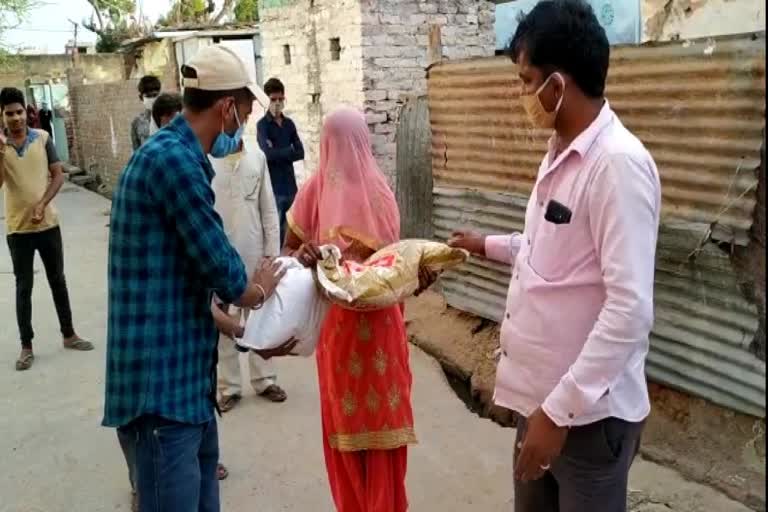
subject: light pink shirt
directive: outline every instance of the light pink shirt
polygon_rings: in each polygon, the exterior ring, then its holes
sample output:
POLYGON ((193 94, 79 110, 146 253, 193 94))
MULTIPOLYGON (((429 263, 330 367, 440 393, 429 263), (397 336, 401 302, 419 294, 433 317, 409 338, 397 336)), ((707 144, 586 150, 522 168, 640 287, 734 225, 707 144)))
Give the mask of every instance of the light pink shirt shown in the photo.
POLYGON ((501 329, 501 354, 497 370, 495 403, 528 417, 539 406, 559 426, 584 425, 612 416, 637 423, 651 412, 644 369, 653 319, 654 262, 661 205, 660 183, 655 162, 639 140, 625 128, 606 102, 597 119, 555 159, 554 140, 539 170, 538 178, 527 207, 524 233, 487 237, 486 250, 489 258, 513 265, 505 316, 501 329), (553 198, 573 211, 570 223, 557 225, 544 219, 547 205, 553 198))

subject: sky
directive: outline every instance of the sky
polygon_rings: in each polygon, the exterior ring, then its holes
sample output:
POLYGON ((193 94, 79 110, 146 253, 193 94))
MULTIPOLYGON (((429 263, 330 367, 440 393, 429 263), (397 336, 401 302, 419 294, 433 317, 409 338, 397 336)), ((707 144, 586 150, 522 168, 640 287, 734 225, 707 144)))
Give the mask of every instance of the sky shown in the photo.
MULTIPOLYGON (((44 53, 64 53, 65 44, 73 38, 73 26, 68 20, 79 22, 90 17, 92 9, 86 0, 39 0, 39 6, 29 13, 26 20, 16 28, 8 31, 3 36, 3 43, 19 49, 32 49, 44 53)), ((155 21, 170 8, 171 0, 136 0, 137 9, 141 6, 143 14, 151 20, 155 21)), ((78 33, 78 41, 95 41, 95 34, 89 32, 80 26, 78 33)))

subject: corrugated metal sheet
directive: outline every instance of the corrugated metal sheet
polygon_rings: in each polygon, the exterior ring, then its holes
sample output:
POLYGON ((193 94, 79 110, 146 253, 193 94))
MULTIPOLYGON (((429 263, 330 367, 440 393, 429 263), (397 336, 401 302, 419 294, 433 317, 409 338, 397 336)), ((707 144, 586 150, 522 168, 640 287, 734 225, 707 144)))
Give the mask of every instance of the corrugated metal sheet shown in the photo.
MULTIPOLYGON (((705 398, 730 408, 760 417, 765 417, 765 388, 766 366, 747 350, 758 326, 756 308, 744 299, 727 255, 713 245, 707 245, 692 264, 686 258, 697 245, 705 226, 666 222, 660 232, 655 290, 656 320, 651 337, 651 349, 647 363, 647 373, 651 379, 705 398)), ((434 191, 433 219, 436 237, 446 240, 455 229, 474 229, 487 234, 522 230, 527 199, 518 195, 462 189, 437 187, 434 191)), ((507 266, 475 258, 460 269, 443 276, 443 287, 448 303, 457 308, 499 322, 504 312, 510 274, 507 266)))
MULTIPOLYGON (((709 225, 719 217, 720 227, 737 238, 737 243, 746 244, 756 198, 754 169, 758 167, 765 113, 765 42, 762 36, 635 47, 615 47, 612 51, 607 93, 611 105, 628 128, 641 138, 656 160, 663 180, 664 216, 709 225)), ((547 132, 531 129, 519 102, 516 68, 506 57, 441 63, 430 69, 428 85, 432 132, 433 171, 436 186, 475 188, 492 191, 528 195, 546 146, 547 132)))

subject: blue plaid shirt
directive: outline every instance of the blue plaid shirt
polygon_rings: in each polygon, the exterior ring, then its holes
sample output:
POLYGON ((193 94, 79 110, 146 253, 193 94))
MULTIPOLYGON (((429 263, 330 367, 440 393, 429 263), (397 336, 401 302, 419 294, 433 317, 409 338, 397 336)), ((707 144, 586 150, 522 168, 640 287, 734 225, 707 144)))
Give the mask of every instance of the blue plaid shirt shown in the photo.
POLYGON ((166 128, 160 131, 135 152, 121 176, 114 193, 112 204, 108 273, 109 285, 108 335, 104 426, 120 427, 143 415, 158 415, 170 420, 193 424, 203 423, 213 418, 215 394, 215 372, 217 333, 210 310, 212 292, 228 303, 236 302, 248 286, 246 272, 240 257, 225 235, 220 217, 214 211, 214 194, 210 185, 214 172, 196 137, 183 116, 177 116, 166 128))

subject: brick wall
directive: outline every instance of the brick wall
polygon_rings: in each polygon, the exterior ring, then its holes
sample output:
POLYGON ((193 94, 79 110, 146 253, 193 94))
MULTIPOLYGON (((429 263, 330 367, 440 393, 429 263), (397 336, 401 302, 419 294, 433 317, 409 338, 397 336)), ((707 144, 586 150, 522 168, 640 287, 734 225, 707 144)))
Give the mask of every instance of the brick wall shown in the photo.
POLYGON ((110 191, 115 185, 120 172, 132 154, 132 148, 130 138, 130 123, 144 108, 136 97, 137 81, 125 81, 103 84, 73 84, 74 80, 70 80, 70 98, 75 125, 77 164, 82 169, 99 177, 110 191))
POLYGON ((362 7, 363 64, 365 107, 373 133, 374 152, 382 169, 393 181, 395 174, 395 130, 399 112, 406 96, 426 94, 426 74, 429 30, 431 25, 438 25, 441 29, 443 59, 459 59, 494 55, 495 46, 494 23, 495 5, 487 0, 363 0, 362 7))
MULTIPOLYGON (((132 155, 132 146, 130 136, 130 127, 133 119, 145 109, 138 98, 138 79, 122 80, 123 75, 118 75, 109 83, 88 83, 86 70, 80 67, 68 71, 69 90, 72 118, 74 120, 72 160, 82 169, 98 177, 105 188, 106 193, 110 194, 116 183, 120 173, 132 155)), ((164 61, 164 66, 156 66, 151 72, 162 78, 164 91, 178 91, 175 58, 171 57, 164 61)), ((125 70, 126 67, 121 55, 121 69, 125 70)))
POLYGON ((278 76, 286 85, 288 99, 287 114, 297 122, 307 150, 306 167, 310 171, 316 164, 323 116, 340 104, 348 104, 365 110, 372 135, 374 153, 382 169, 394 184, 395 170, 395 129, 399 110, 407 95, 420 95, 426 93, 426 71, 429 26, 433 24, 441 26, 444 58, 453 59, 493 55, 495 46, 494 29, 494 4, 485 0, 295 0, 263 6, 261 17, 265 77, 278 76), (331 58, 331 39, 339 39, 341 51, 338 61, 331 58), (290 48, 291 64, 285 64, 285 46, 290 48))

